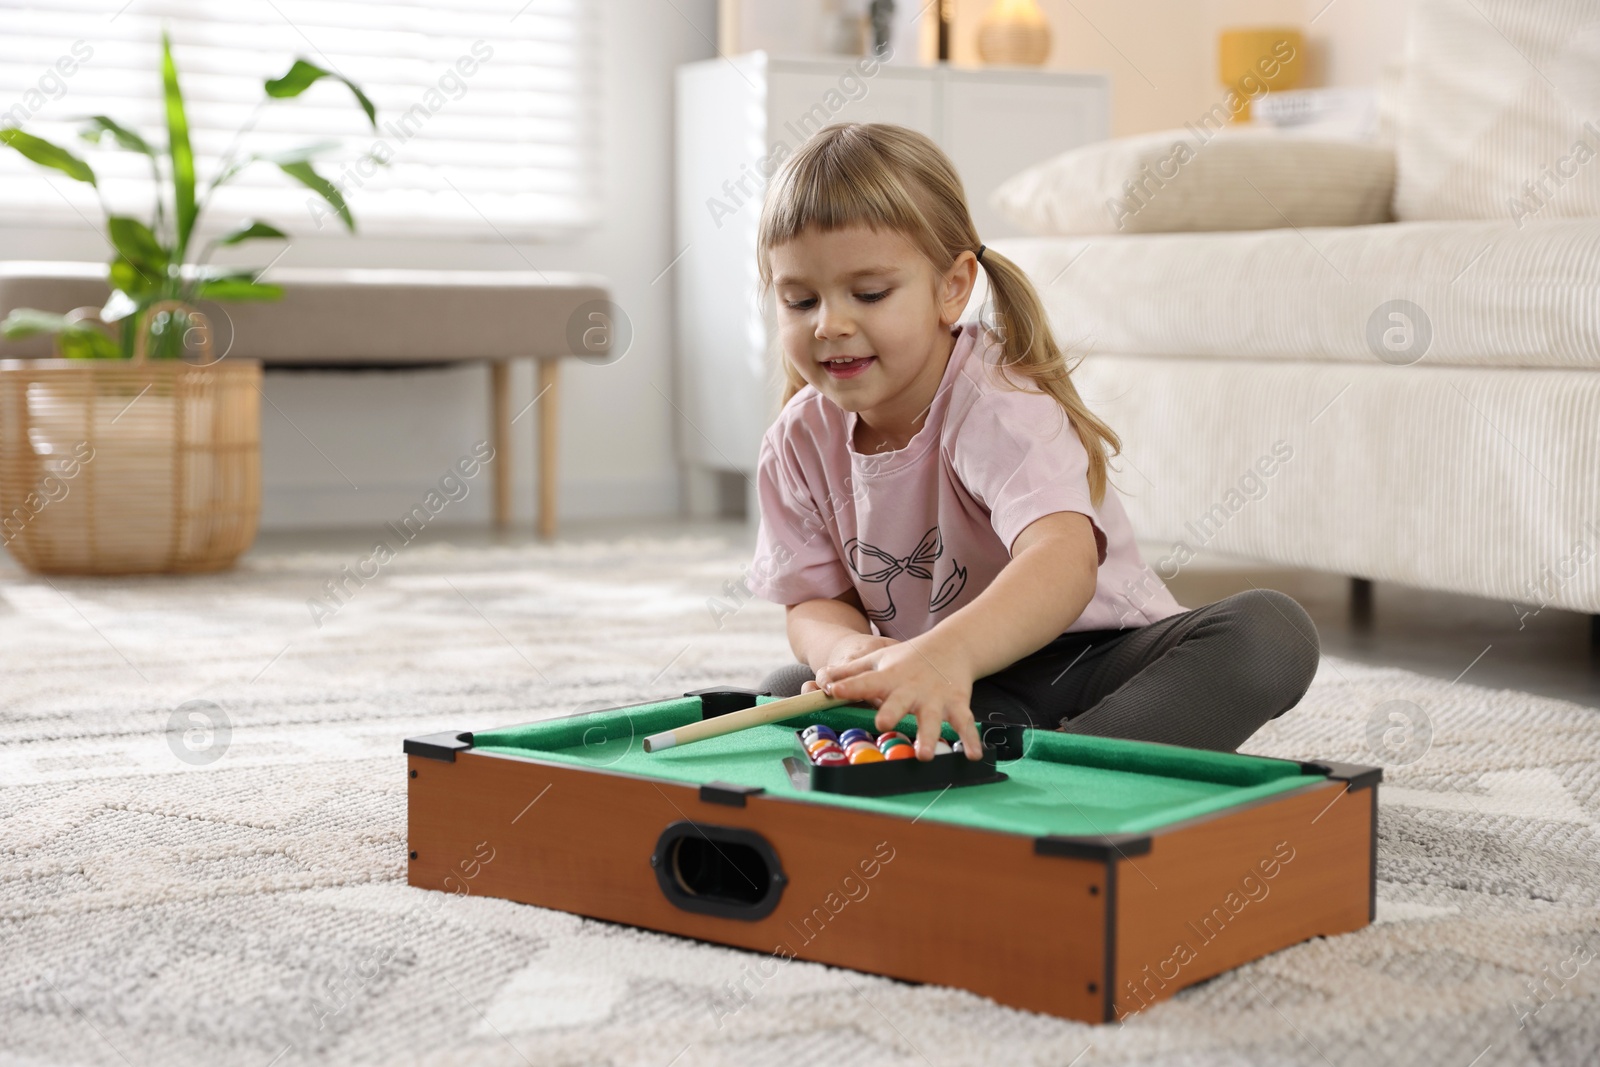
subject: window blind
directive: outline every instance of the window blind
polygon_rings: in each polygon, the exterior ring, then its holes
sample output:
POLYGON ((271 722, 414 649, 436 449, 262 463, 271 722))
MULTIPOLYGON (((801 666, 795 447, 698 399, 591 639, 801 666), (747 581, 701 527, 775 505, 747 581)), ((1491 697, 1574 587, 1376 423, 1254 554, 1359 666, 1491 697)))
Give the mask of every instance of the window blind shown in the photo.
MULTIPOLYGON (((102 114, 136 130, 158 148, 166 144, 159 65, 161 31, 167 28, 186 104, 201 196, 229 152, 271 154, 315 142, 338 143, 313 165, 342 191, 361 234, 538 239, 561 238, 596 221, 598 36, 594 0, 155 0, 0 0, 0 128, 16 126, 72 151, 93 166, 110 209, 149 220, 154 198, 147 158, 80 140, 78 116, 102 114), (344 84, 325 77, 296 98, 265 101, 262 83, 285 73, 297 56, 348 78, 363 89, 378 109, 375 131, 344 84)), ((215 233, 249 216, 269 221, 293 235, 344 233, 344 226, 319 198, 268 163, 256 163, 217 191, 204 211, 202 233, 215 233)), ((92 188, 0 148, 0 221, 101 226, 101 205, 92 188)))

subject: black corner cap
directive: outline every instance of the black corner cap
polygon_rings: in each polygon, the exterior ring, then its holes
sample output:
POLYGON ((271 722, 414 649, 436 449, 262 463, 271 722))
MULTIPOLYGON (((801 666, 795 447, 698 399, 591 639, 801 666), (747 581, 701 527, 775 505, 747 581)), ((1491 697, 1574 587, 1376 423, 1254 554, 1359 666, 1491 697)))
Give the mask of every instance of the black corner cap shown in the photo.
POLYGON ((983 745, 994 750, 996 760, 1002 762, 1023 758, 1027 746, 1026 727, 1017 723, 997 720, 980 722, 977 725, 983 745))
POLYGON ((752 689, 733 687, 711 687, 687 692, 683 695, 687 697, 700 697, 702 709, 702 718, 707 719, 756 706, 758 696, 771 695, 752 689))
POLYGON ((1303 761, 1299 764, 1303 772, 1310 774, 1320 774, 1332 779, 1346 782, 1348 792, 1376 786, 1382 780, 1383 774, 1381 767, 1329 761, 1303 761))
POLYGON ((473 736, 471 732, 446 732, 405 739, 403 746, 405 754, 448 762, 455 762, 455 752, 473 747, 473 736))
POLYGON ((702 801, 733 807, 745 807, 747 797, 761 794, 765 791, 764 787, 751 786, 717 781, 701 784, 699 795, 702 801))
POLYGON ((1100 860, 1110 860, 1147 854, 1151 851, 1152 838, 1145 834, 1113 834, 1094 836, 1073 836, 1051 835, 1034 838, 1034 852, 1039 855, 1100 860))

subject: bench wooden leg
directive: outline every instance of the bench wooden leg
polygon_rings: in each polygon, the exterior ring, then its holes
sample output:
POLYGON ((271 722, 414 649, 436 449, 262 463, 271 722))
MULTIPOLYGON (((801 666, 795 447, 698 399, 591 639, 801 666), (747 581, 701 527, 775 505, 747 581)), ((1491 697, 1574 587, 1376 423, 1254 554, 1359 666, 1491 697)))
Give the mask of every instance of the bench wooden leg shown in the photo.
POLYGON ((540 406, 538 419, 539 431, 537 531, 541 538, 552 539, 556 530, 558 401, 558 383, 559 359, 542 359, 537 361, 538 372, 536 393, 540 406))
POLYGON ((499 528, 509 527, 512 517, 512 476, 510 422, 510 364, 506 361, 495 361, 490 364, 490 408, 491 442, 495 456, 492 466, 494 523, 499 528))

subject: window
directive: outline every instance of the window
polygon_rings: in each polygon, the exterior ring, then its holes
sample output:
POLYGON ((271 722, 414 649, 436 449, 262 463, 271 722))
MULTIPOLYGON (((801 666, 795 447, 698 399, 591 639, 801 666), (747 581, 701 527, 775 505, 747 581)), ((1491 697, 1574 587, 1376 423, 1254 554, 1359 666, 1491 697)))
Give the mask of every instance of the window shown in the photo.
MULTIPOLYGON (((160 34, 167 27, 186 104, 201 194, 228 152, 268 154, 315 142, 339 142, 314 165, 343 192, 361 234, 537 239, 561 237, 595 223, 597 34, 592 0, 485 0, 51 0, 47 4, 0 0, 0 127, 20 126, 82 156, 94 168, 111 210, 148 219, 153 201, 148 161, 140 154, 99 149, 78 139, 79 116, 102 114, 133 128, 158 147, 166 143, 159 70, 160 34), (266 101, 261 83, 285 73, 297 56, 360 84, 378 110, 375 132, 346 87, 327 77, 295 99, 266 101), (366 159, 368 154, 389 160, 381 168, 366 159)), ((268 163, 257 163, 221 188, 205 209, 204 229, 215 232, 250 216, 273 222, 292 235, 344 233, 343 225, 321 200, 268 163)), ((102 224, 94 189, 4 149, 0 151, 0 223, 102 224)))

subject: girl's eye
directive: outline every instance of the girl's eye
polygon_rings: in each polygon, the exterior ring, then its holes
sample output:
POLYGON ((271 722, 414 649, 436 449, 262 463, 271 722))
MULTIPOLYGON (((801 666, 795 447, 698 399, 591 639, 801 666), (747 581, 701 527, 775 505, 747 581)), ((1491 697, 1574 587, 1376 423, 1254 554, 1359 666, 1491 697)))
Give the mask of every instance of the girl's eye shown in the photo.
POLYGON ((889 290, 884 290, 878 292, 857 294, 858 299, 870 303, 880 301, 888 295, 889 290))
POLYGON ((793 310, 808 310, 814 306, 816 302, 814 298, 808 298, 803 300, 790 302, 786 302, 786 306, 793 310))

